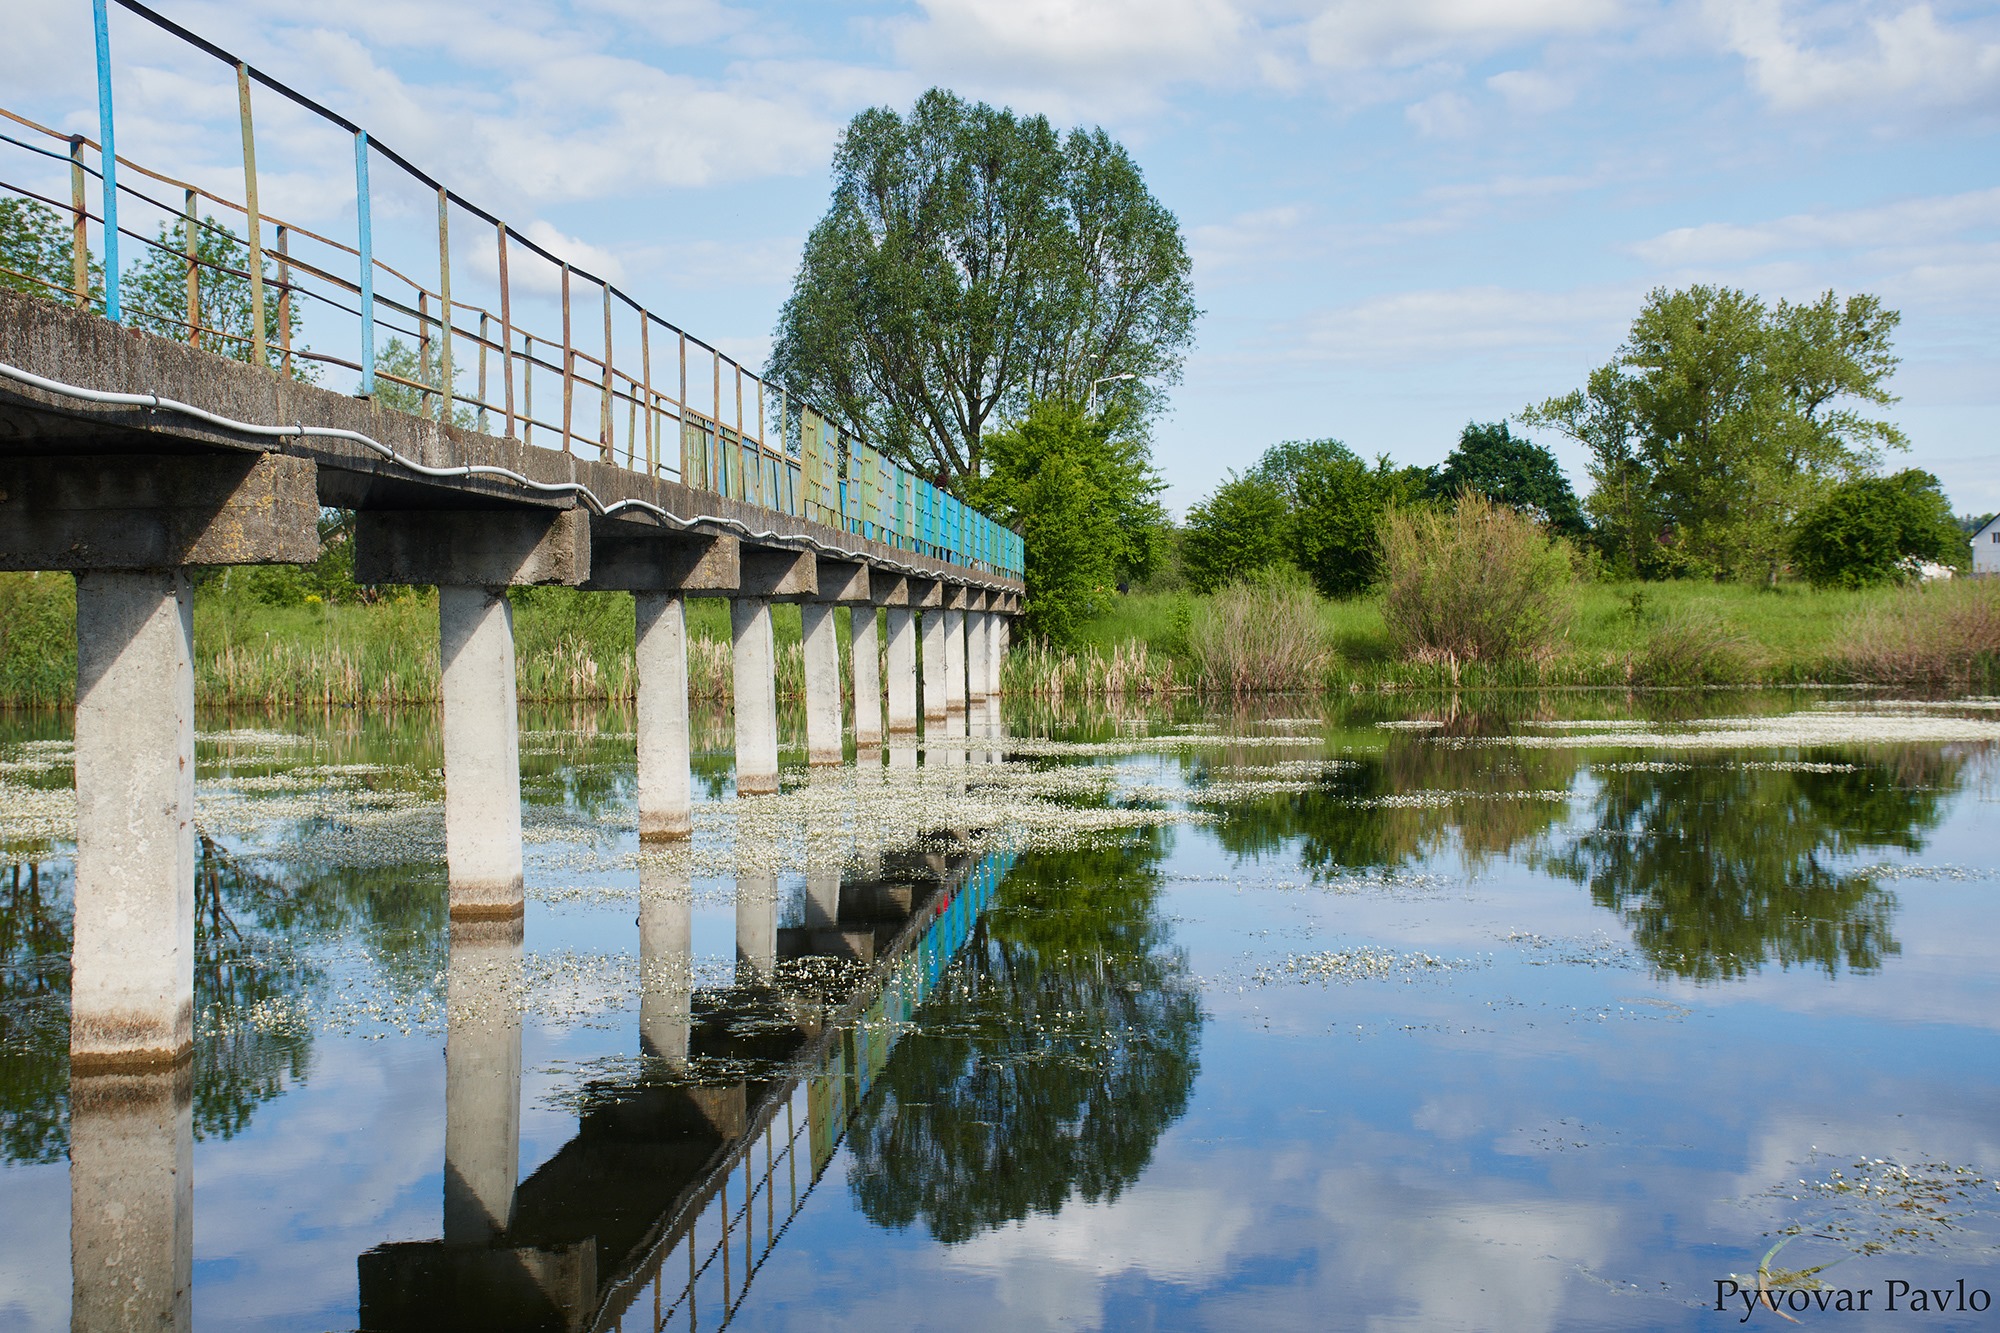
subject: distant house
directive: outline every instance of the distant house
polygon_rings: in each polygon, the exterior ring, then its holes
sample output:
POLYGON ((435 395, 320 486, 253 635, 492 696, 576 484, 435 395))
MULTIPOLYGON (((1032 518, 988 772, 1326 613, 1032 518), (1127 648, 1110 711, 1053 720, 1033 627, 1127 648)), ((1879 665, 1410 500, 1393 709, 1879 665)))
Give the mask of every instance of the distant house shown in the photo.
POLYGON ((1975 533, 1972 539, 1973 556, 1972 569, 1976 575, 2000 575, 2000 517, 1996 517, 1975 533))

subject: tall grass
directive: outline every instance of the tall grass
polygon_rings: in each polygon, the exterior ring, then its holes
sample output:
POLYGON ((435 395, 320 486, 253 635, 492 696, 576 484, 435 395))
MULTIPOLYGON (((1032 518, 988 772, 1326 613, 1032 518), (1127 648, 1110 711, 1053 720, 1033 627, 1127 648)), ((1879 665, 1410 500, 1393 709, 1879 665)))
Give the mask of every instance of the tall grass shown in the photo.
POLYGON ((1133 639, 1104 650, 1093 645, 1074 651, 1055 649, 1040 641, 1032 640, 1014 645, 1003 664, 1002 688, 1004 693, 1041 699, 1058 708, 1066 701, 1120 699, 1130 696, 1161 698, 1184 689, 1172 658, 1150 652, 1146 644, 1133 639))
POLYGON ((1400 654, 1418 662, 1545 662, 1553 657, 1573 618, 1575 578, 1570 548, 1516 511, 1468 491, 1450 508, 1391 509, 1382 520, 1383 619, 1400 654))
POLYGON ((1193 616, 1186 632, 1188 658, 1200 686, 1234 695, 1307 689, 1323 685, 1334 654, 1321 620, 1320 600, 1310 588, 1272 579, 1224 588, 1193 616))
POLYGON ((1861 682, 1923 688, 1992 686, 2000 683, 2000 578, 1978 578, 1901 589, 1893 599, 1854 618, 1839 660, 1854 679, 1861 682))

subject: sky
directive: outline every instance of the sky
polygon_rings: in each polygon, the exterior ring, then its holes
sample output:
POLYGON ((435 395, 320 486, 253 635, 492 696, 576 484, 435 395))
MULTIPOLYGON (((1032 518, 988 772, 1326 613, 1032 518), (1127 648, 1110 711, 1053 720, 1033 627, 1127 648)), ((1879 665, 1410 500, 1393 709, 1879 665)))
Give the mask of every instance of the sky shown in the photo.
MULTIPOLYGON (((1719 282, 1777 300, 1871 291, 1902 314, 1892 408, 1912 447, 1887 462, 1936 472, 1958 511, 2000 510, 2000 6, 1887 0, 961 0, 795 5, 695 0, 269 0, 257 5, 158 0, 161 12, 328 104, 447 184, 754 367, 762 363, 806 234, 828 206, 830 153, 847 118, 872 105, 905 109, 929 86, 1110 132, 1130 149, 1155 195, 1181 219, 1202 319, 1154 451, 1177 514, 1279 440, 1328 437, 1405 464, 1441 462, 1466 422, 1499 420, 1574 386, 1611 357, 1649 290, 1719 282)), ((187 60, 114 6, 111 23, 121 151, 199 175, 230 170, 235 90, 224 69, 187 60)), ((87 0, 2 0, 10 35, 0 46, 0 103, 66 130, 96 133, 87 0)), ((331 228, 352 217, 352 161, 281 106, 258 105, 265 210, 331 228)), ((1538 435, 1584 490, 1583 451, 1538 435)))

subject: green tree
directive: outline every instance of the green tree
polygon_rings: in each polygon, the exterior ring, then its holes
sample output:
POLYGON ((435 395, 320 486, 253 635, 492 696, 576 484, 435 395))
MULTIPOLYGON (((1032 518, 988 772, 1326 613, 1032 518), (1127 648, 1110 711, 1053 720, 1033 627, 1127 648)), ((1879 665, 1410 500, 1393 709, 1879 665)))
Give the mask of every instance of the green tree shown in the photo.
POLYGON ((1791 553, 1795 569, 1818 587, 1864 587, 1898 579, 1907 559, 1963 564, 1966 545, 1936 476, 1911 468, 1885 478, 1863 478, 1838 485, 1800 519, 1792 536, 1791 553))
POLYGON ((1266 451, 1256 470, 1287 497, 1290 512, 1288 526, 1289 558, 1309 577, 1320 594, 1334 599, 1356 595, 1372 585, 1379 574, 1379 524, 1387 507, 1409 499, 1422 482, 1418 470, 1395 468, 1384 454, 1372 469, 1337 439, 1282 443, 1266 451))
MULTIPOLYGON (((246 363, 253 359, 253 309, 248 243, 210 216, 195 224, 195 275, 199 329, 192 335, 193 346, 246 363)), ((128 324, 179 341, 190 341, 185 218, 160 226, 157 243, 145 246, 124 273, 121 284, 128 324)), ((300 349, 301 314, 296 301, 281 305, 276 275, 268 259, 264 266, 263 332, 266 345, 266 364, 274 368, 281 364, 281 333, 288 333, 295 351, 300 349)), ((308 382, 318 379, 318 365, 307 358, 292 358, 292 377, 308 382)))
MULTIPOLYGON (((0 200, 0 289, 52 299, 73 299, 75 279, 72 223, 63 212, 33 200, 11 197, 0 200)), ((102 299, 102 267, 94 258, 87 261, 87 279, 92 300, 102 299)))
POLYGON ((1506 422, 1467 423, 1458 445, 1426 482, 1425 498, 1448 502, 1469 490, 1524 513, 1565 536, 1580 537, 1586 530, 1582 509, 1558 462, 1548 450, 1527 439, 1512 435, 1506 422))
POLYGON ((1289 564, 1289 516, 1284 490, 1256 471, 1240 476, 1232 474, 1211 496, 1189 509, 1181 541, 1181 553, 1186 580, 1199 592, 1211 592, 1226 584, 1289 564))
POLYGON ((1592 477, 1606 494, 1592 509, 1610 512, 1612 547, 1639 573, 1774 578, 1783 564, 1792 523, 1831 486, 1876 466, 1882 449, 1906 446, 1901 431, 1863 411, 1896 401, 1883 386, 1897 363, 1889 343, 1900 316, 1865 293, 1841 301, 1830 291, 1811 304, 1770 306, 1740 290, 1698 285, 1681 291, 1653 290, 1612 363, 1593 372, 1584 390, 1554 398, 1519 414, 1524 424, 1560 429, 1593 450, 1592 477))
POLYGON ((1022 532, 1025 546, 1029 630, 1056 643, 1071 643, 1082 623, 1103 610, 1115 585, 1144 577, 1162 556, 1166 518, 1156 498, 1162 486, 1143 441, 1126 429, 1123 409, 1091 415, 1073 401, 1043 400, 1032 403, 1023 419, 986 437, 988 474, 967 486, 968 500, 985 512, 1022 532))
POLYGON ((1038 400, 1084 401, 1091 381, 1116 373, 1142 377, 1117 386, 1140 429, 1179 375, 1195 318, 1188 257, 1174 215, 1152 196, 1126 150, 1099 129, 1058 133, 1043 116, 1022 116, 932 88, 905 117, 886 107, 861 112, 847 126, 834 157, 832 206, 808 237, 792 294, 781 312, 767 374, 797 397, 814 403, 906 464, 954 488, 979 474, 988 422, 1024 418, 1038 400))

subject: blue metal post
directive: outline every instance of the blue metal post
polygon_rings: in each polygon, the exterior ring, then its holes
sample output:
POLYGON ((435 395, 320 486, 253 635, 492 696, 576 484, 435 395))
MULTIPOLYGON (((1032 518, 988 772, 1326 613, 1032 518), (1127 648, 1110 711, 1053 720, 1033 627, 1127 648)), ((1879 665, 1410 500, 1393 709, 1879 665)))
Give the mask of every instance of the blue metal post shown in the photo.
POLYGON ((100 120, 101 185, 103 226, 105 316, 114 322, 122 322, 117 212, 116 158, 108 25, 107 0, 93 0, 100 120))
POLYGON ((372 229, 368 175, 368 142, 365 130, 356 130, 355 145, 361 334, 361 380, 357 391, 360 396, 373 396, 375 377, 374 288, 372 257, 372 229))

